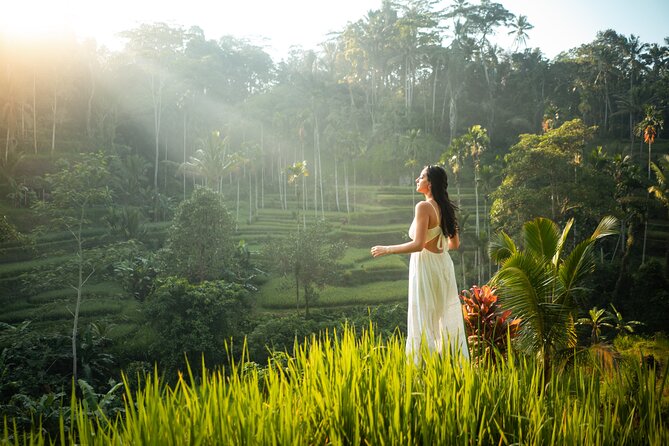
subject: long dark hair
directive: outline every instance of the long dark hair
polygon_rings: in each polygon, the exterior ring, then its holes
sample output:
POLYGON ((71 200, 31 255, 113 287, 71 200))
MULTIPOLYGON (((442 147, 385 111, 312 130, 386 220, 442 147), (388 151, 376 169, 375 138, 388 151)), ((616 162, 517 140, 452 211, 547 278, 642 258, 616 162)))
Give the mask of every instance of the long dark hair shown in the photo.
POLYGON ((447 189, 448 187, 448 181, 446 172, 443 167, 436 165, 426 165, 427 178, 431 185, 432 196, 437 203, 441 212, 440 225, 444 234, 450 237, 454 237, 458 231, 458 226, 456 214, 457 206, 450 200, 447 189))

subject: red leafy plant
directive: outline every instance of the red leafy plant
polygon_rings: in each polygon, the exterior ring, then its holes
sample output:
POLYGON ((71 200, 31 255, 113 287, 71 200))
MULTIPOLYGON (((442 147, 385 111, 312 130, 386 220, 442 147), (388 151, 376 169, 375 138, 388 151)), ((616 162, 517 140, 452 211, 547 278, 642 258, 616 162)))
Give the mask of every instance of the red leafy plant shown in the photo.
POLYGON ((494 361, 505 354, 508 348, 508 340, 513 338, 517 335, 520 324, 520 319, 511 317, 511 311, 502 309, 498 301, 495 288, 485 285, 481 287, 474 286, 468 290, 463 290, 460 297, 463 307, 463 313, 468 339, 469 347, 472 357, 479 359, 487 359, 494 361), (495 351, 501 354, 496 356, 495 351))

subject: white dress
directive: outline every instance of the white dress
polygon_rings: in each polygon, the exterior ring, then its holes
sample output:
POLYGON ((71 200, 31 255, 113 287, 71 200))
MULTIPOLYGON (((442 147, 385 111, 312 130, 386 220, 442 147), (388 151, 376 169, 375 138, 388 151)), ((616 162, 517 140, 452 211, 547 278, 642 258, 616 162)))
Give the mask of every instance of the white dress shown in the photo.
MULTIPOLYGON (((425 340, 428 351, 441 353, 444 342, 449 343, 453 352, 467 359, 469 355, 461 305, 452 260, 447 250, 446 239, 439 224, 427 230, 427 241, 439 236, 438 248, 443 252, 435 253, 425 249, 411 254, 409 269, 407 333, 406 351, 408 356, 413 356, 414 362, 419 363, 422 340, 425 340)), ((409 230, 410 239, 415 240, 415 219, 409 230)))

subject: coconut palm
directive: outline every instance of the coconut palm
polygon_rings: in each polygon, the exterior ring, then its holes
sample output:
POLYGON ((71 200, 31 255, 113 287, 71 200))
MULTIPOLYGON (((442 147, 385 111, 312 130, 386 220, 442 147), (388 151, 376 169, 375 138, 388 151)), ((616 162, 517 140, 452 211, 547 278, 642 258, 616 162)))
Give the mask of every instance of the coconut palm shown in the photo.
POLYGON ((523 15, 519 15, 516 17, 516 21, 511 24, 511 30, 506 34, 514 36, 513 47, 514 50, 518 50, 520 46, 526 46, 527 40, 529 37, 527 32, 535 27, 527 21, 527 16, 523 15))
POLYGON ((229 171, 239 165, 244 160, 237 154, 232 154, 228 153, 228 137, 221 138, 219 132, 213 132, 208 139, 199 141, 200 146, 188 162, 182 164, 181 167, 185 172, 204 178, 204 185, 219 192, 221 192, 222 180, 229 171))
POLYGON ((593 252, 595 242, 599 239, 615 233, 618 222, 614 217, 608 216, 602 219, 592 235, 579 243, 567 254, 566 249, 567 238, 573 223, 573 219, 568 222, 562 230, 551 220, 542 217, 525 223, 522 229, 524 249, 519 249, 510 237, 502 231, 490 244, 490 258, 500 265, 500 269, 490 281, 499 291, 502 306, 512 311, 514 316, 522 319, 522 326, 517 340, 519 348, 526 353, 535 354, 544 364, 545 370, 549 369, 551 360, 556 353, 575 345, 576 335, 574 328, 574 298, 583 280, 595 267, 593 252))

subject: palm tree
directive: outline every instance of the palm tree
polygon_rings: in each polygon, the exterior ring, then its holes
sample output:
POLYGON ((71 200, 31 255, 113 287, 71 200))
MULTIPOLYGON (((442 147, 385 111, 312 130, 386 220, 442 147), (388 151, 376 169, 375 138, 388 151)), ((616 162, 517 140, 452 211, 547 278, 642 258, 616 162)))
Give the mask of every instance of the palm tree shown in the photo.
POLYGON ((526 15, 518 15, 515 22, 513 22, 511 26, 512 30, 507 33, 509 35, 514 35, 513 48, 515 52, 521 45, 525 46, 529 37, 527 32, 535 27, 529 23, 526 15))
MULTIPOLYGON (((654 105, 646 105, 644 108, 645 114, 644 119, 635 127, 635 133, 639 136, 643 136, 644 140, 648 145, 648 179, 650 179, 651 173, 651 151, 652 145, 659 130, 663 129, 663 120, 661 114, 654 105)), ((644 225, 644 235, 642 255, 642 264, 645 263, 646 244, 647 240, 648 217, 648 213, 646 210, 646 217, 644 225)))
POLYGON ((499 291, 502 306, 512 311, 514 315, 522 320, 522 327, 517 339, 519 348, 524 352, 534 354, 543 362, 545 371, 549 370, 552 359, 558 353, 576 344, 576 334, 574 328, 574 298, 583 279, 594 270, 595 262, 593 252, 595 243, 598 239, 614 234, 618 223, 614 217, 608 216, 602 219, 592 235, 579 243, 568 254, 565 249, 568 235, 573 223, 572 218, 562 230, 550 219, 538 218, 524 224, 522 231, 524 250, 520 250, 506 233, 500 232, 490 246, 490 256, 501 268, 490 281, 499 291))
POLYGON ((228 154, 228 137, 221 138, 220 133, 216 131, 211 133, 210 137, 206 140, 199 140, 199 146, 194 155, 190 157, 189 161, 181 165, 181 169, 196 176, 203 177, 205 186, 209 187, 221 193, 222 181, 223 177, 232 169, 240 164, 244 160, 237 154, 228 154))
MULTIPOLYGON (((414 128, 407 130, 406 134, 400 137, 406 142, 405 151, 408 156, 409 157, 405 163, 406 166, 411 168, 412 179, 416 177, 415 167, 418 165, 417 154, 418 144, 417 140, 421 133, 421 129, 414 128)), ((415 206, 415 189, 412 189, 412 202, 415 206)))
POLYGON ((663 129, 664 122, 662 117, 662 113, 653 105, 646 105, 644 108, 645 115, 642 121, 637 124, 635 132, 638 136, 643 136, 644 142, 648 144, 648 177, 650 180, 651 172, 651 149, 658 132, 663 129))
MULTIPOLYGON (((474 166, 476 220, 475 219, 476 237, 477 241, 480 237, 479 198, 480 164, 480 158, 482 154, 487 148, 489 141, 486 129, 478 125, 473 125, 463 137, 465 141, 466 148, 469 150, 469 154, 472 158, 474 166)), ((481 283, 481 255, 480 250, 477 246, 476 257, 476 262, 479 283, 481 283)))
MULTIPOLYGON (((302 216, 303 218, 303 227, 306 231, 306 211, 305 202, 300 197, 298 185, 298 180, 300 179, 304 180, 305 177, 309 176, 309 172, 307 168, 307 163, 306 160, 294 163, 286 168, 287 179, 289 184, 295 184, 295 191, 297 198, 297 212, 298 230, 299 228, 299 203, 302 202, 303 210, 302 216)), ((303 187, 304 185, 304 181, 302 181, 303 187)))
MULTIPOLYGON (((635 71, 640 71, 643 67, 641 60, 642 52, 647 49, 648 44, 644 43, 642 44, 638 36, 631 34, 628 38, 624 39, 622 46, 623 53, 628 57, 628 63, 630 83, 629 94, 632 95, 634 90, 635 71)), ((634 141, 633 113, 631 109, 629 112, 629 126, 631 146, 630 147, 632 148, 634 141)))

